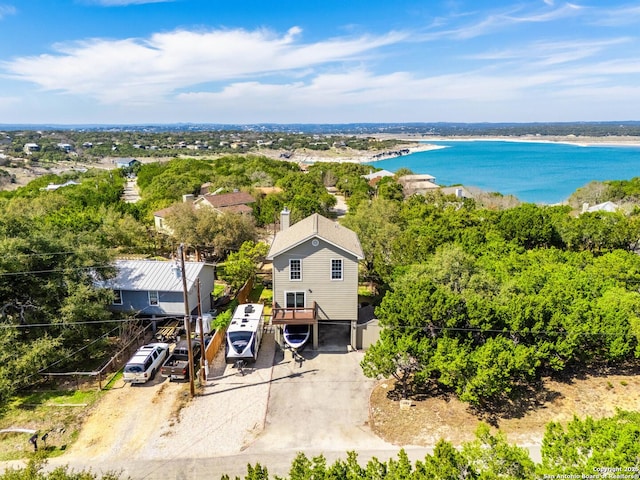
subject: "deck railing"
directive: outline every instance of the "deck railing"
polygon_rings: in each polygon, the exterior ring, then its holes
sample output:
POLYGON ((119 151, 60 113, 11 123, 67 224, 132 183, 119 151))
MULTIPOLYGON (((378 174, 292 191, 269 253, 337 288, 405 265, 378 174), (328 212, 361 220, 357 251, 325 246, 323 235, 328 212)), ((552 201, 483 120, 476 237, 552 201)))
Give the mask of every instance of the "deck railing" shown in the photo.
POLYGON ((275 325, 288 324, 313 324, 317 323, 317 305, 314 300, 312 307, 281 307, 274 302, 272 312, 272 319, 271 323, 275 325))

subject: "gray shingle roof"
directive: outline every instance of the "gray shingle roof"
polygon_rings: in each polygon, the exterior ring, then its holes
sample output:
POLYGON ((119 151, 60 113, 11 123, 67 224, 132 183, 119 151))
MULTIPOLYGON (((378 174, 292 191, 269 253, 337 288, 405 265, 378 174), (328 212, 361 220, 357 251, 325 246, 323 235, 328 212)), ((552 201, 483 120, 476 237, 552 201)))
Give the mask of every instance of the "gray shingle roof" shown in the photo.
MULTIPOLYGON (((103 282, 101 286, 116 290, 183 292, 182 280, 178 263, 170 261, 135 260, 117 260, 115 264, 118 272, 116 277, 103 282)), ((213 268, 213 265, 200 262, 185 262, 185 267, 188 291, 192 287, 204 267, 213 268)))
POLYGON ((346 251, 354 255, 359 259, 363 259, 364 255, 358 238, 355 232, 341 225, 318 214, 314 214, 294 224, 287 229, 277 233, 267 256, 269 260, 312 238, 317 237, 346 251))

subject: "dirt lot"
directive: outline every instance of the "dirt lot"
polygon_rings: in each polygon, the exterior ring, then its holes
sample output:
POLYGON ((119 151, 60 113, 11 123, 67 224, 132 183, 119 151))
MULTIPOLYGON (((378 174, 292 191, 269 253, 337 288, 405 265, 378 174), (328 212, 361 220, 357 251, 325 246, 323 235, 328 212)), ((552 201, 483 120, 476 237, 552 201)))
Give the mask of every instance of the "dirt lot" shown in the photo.
POLYGON ((98 403, 89 414, 83 425, 78 438, 65 454, 65 459, 72 461, 76 459, 94 459, 99 460, 129 458, 142 448, 161 431, 167 423, 177 421, 180 409, 188 399, 188 384, 168 381, 157 375, 155 379, 146 384, 136 385, 125 384, 121 379, 98 403))
POLYGON ((393 388, 393 381, 380 381, 372 391, 370 402, 370 420, 373 431, 383 439, 396 445, 430 446, 443 438, 457 445, 474 439, 474 432, 481 419, 499 427, 506 435, 510 442, 523 446, 541 443, 546 424, 551 421, 567 422, 575 416, 598 418, 614 415, 617 408, 625 410, 640 410, 640 377, 635 374, 600 376, 586 376, 563 382, 547 379, 543 381, 544 388, 534 397, 530 397, 515 405, 509 414, 491 416, 475 414, 467 405, 453 398, 442 395, 413 400, 410 409, 400 409, 399 402, 388 397, 393 388))

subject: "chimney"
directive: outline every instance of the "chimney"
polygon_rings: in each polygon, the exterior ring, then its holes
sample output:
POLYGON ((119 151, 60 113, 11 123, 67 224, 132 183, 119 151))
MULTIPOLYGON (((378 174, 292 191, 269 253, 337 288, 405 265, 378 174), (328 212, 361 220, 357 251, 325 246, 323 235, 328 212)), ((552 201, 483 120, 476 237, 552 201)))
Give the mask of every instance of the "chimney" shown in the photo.
POLYGON ((186 194, 182 196, 184 204, 185 203, 193 203, 195 198, 193 194, 186 194))
POLYGON ((286 206, 285 206, 281 212, 280 215, 280 231, 283 231, 289 228, 290 224, 290 212, 286 206))

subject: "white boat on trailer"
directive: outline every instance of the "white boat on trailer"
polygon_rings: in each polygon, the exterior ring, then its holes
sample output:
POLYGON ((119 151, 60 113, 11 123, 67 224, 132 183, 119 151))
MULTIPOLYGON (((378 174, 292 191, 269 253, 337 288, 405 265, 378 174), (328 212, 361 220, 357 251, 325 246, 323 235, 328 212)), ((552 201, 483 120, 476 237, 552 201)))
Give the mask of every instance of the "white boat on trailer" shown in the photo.
POLYGON ((283 330, 283 335, 285 343, 291 348, 295 350, 298 350, 302 348, 310 338, 311 329, 311 325, 289 324, 285 324, 283 330))

